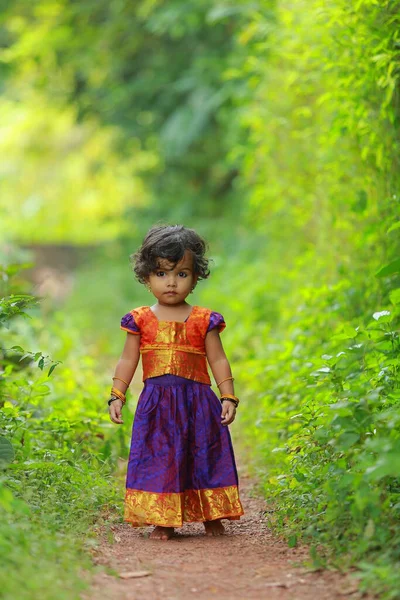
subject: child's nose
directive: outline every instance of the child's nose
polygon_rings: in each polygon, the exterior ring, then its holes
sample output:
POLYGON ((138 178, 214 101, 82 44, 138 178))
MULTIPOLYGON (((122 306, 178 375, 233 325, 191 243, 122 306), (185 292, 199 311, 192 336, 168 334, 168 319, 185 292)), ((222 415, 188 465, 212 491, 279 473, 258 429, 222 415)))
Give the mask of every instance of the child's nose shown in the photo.
POLYGON ((168 285, 171 287, 176 287, 177 283, 176 278, 174 276, 170 276, 168 281, 168 285))

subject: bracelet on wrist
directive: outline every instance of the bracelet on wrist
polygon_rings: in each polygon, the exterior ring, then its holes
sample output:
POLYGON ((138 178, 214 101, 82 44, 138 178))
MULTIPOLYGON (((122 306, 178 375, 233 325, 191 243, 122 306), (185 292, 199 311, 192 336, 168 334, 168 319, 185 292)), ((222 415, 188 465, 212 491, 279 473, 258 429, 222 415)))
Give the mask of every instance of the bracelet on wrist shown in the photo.
POLYGON ((125 401, 120 398, 118 397, 120 396, 116 396, 113 394, 111 394, 110 398, 107 402, 108 406, 110 406, 111 402, 114 402, 114 400, 121 400, 122 405, 123 407, 125 405, 125 401))
POLYGON ((224 401, 228 401, 232 403, 232 405, 233 403, 236 409, 238 407, 238 403, 234 400, 229 398, 230 399, 226 398, 222 398, 221 401, 221 405, 224 401))
POLYGON ((112 387, 111 392, 111 396, 117 397, 117 398, 121 399, 122 403, 125 404, 126 400, 126 395, 116 388, 114 387, 112 387))
POLYGON ((116 396, 111 396, 107 403, 109 407, 113 401, 116 400, 121 400, 123 406, 124 404, 124 402, 122 402, 121 398, 120 398, 116 396))
POLYGON ((115 378, 116 379, 120 381, 121 381, 127 385, 128 388, 130 384, 128 382, 121 378, 113 376, 115 377, 112 378, 114 382, 115 378))
POLYGON ((232 377, 228 377, 224 379, 215 385, 217 385, 218 388, 223 383, 229 380, 234 381, 234 377, 230 376, 232 377))
POLYGON ((239 398, 233 395, 229 394, 222 394, 220 398, 221 403, 223 403, 224 400, 228 400, 232 402, 235 405, 236 409, 239 403, 239 398))

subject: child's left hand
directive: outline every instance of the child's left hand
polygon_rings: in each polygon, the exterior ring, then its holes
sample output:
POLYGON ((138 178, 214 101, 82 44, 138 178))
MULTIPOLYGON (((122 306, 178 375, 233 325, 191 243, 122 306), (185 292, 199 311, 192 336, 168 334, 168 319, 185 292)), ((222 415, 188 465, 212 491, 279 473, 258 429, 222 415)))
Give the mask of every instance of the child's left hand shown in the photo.
POLYGON ((236 408, 233 402, 231 402, 228 400, 224 400, 222 404, 221 423, 223 425, 228 425, 234 421, 236 413, 236 408))

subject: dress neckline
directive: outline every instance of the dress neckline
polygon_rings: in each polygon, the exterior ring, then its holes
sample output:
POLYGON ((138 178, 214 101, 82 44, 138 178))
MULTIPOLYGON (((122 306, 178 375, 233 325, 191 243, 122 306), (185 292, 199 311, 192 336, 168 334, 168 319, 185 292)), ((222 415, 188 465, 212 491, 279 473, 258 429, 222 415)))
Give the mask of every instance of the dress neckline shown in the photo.
POLYGON ((193 305, 191 311, 188 316, 184 321, 166 320, 161 320, 159 319, 149 305, 147 308, 156 320, 157 322, 162 323, 173 323, 186 324, 191 317, 193 313, 197 307, 196 305, 193 305))

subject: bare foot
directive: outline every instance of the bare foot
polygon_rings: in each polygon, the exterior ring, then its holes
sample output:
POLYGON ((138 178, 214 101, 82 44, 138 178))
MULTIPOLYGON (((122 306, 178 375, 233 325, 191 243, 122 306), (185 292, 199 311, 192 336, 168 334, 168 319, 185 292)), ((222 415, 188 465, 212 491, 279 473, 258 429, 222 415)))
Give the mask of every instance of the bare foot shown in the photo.
POLYGON ((174 528, 170 527, 156 526, 149 536, 150 539, 157 539, 168 540, 173 536, 174 532, 174 528))
POLYGON ((207 536, 219 536, 224 534, 225 530, 224 526, 222 524, 220 519, 216 519, 218 520, 208 521, 204 521, 205 532, 207 536))

